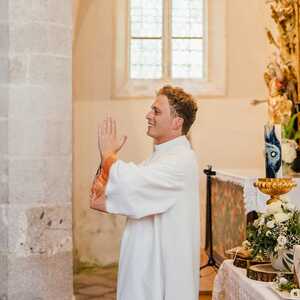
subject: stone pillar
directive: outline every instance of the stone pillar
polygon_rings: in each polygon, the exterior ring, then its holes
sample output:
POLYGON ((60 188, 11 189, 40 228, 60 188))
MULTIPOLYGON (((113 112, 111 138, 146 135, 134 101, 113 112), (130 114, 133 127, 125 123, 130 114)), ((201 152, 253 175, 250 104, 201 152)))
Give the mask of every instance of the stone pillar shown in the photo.
POLYGON ((0 0, 0 173, 0 300, 31 300, 36 299, 55 300, 71 300, 73 295, 72 260, 72 205, 71 201, 72 157, 72 111, 71 82, 72 48, 72 0, 0 0))
POLYGON ((0 300, 4 300, 7 299, 8 283, 8 227, 7 218, 8 196, 8 103, 9 99, 8 94, 8 50, 9 46, 8 21, 8 0, 0 0, 0 300))

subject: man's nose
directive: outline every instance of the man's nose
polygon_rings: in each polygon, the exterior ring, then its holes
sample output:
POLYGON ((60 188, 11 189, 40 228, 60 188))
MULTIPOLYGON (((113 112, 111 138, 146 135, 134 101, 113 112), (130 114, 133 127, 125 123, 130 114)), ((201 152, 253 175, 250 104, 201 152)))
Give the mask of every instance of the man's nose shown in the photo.
POLYGON ((150 111, 146 114, 146 118, 147 120, 151 119, 151 114, 152 116, 151 111, 150 111))

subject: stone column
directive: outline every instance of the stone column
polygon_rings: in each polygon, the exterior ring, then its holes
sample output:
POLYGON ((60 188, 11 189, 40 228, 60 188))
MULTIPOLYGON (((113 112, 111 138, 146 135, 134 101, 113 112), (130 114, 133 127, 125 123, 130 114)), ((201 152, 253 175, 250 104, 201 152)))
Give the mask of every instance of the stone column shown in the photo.
POLYGON ((0 0, 0 169, 0 300, 31 300, 36 299, 55 300, 71 300, 73 295, 72 264, 72 205, 71 201, 72 157, 72 109, 71 86, 72 44, 72 0, 0 0))
POLYGON ((8 196, 8 104, 9 100, 8 93, 8 59, 9 37, 8 30, 9 32, 8 19, 8 0, 0 0, 0 300, 4 300, 7 299, 8 283, 8 225, 7 218, 8 196))

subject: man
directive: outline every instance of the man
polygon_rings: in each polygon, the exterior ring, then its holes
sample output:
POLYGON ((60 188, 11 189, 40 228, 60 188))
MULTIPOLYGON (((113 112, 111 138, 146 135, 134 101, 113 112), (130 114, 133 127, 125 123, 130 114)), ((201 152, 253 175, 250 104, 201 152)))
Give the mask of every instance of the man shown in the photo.
POLYGON ((117 159, 116 155, 126 141, 125 137, 119 141, 117 137, 116 123, 110 118, 104 121, 99 130, 99 148, 101 156, 101 171, 95 178, 91 191, 91 208, 110 213, 128 216, 126 227, 122 238, 118 277, 117 300, 198 300, 199 282, 199 209, 198 172, 196 159, 186 135, 195 119, 197 106, 192 97, 180 88, 165 86, 159 91, 150 111, 146 116, 148 123, 148 129, 147 134, 154 139, 154 151, 150 158, 141 164, 127 163, 117 159))

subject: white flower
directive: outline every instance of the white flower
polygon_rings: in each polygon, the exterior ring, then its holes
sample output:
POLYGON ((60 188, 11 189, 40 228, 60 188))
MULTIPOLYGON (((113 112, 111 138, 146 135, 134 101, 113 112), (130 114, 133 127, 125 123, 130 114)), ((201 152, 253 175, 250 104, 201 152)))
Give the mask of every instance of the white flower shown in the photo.
POLYGON ((287 240, 285 236, 281 235, 277 238, 277 240, 279 247, 282 246, 284 246, 286 244, 287 240))
POLYGON ((267 206, 267 213, 269 214, 273 214, 277 213, 282 212, 282 208, 281 203, 282 205, 281 201, 277 201, 272 203, 268 205, 267 206))
POLYGON ((281 223, 286 221, 291 217, 288 214, 284 213, 277 213, 275 214, 274 215, 275 220, 277 223, 281 223))
POLYGON ((281 202, 283 209, 287 209, 288 210, 293 211, 297 208, 296 207, 291 201, 287 195, 281 195, 280 198, 281 198, 281 202))
POLYGON ((271 231, 268 230, 266 233, 267 238, 268 237, 272 235, 271 231))
POLYGON ((300 297, 300 289, 293 289, 290 291, 290 295, 294 297, 300 297))
POLYGON ((242 244, 243 248, 247 249, 250 248, 251 245, 249 241, 247 240, 243 241, 242 244))
POLYGON ((265 223, 265 219, 262 215, 259 219, 259 223, 258 224, 259 226, 263 226, 265 223))
POLYGON ((285 203, 290 202, 290 199, 288 195, 286 194, 282 195, 281 194, 280 199, 283 200, 281 201, 285 203))
POLYGON ((275 252, 279 252, 277 251, 282 250, 284 249, 284 246, 282 245, 277 245, 274 249, 275 252))
MULTIPOLYGON (((286 249, 285 245, 281 244, 277 244, 274 248, 274 252, 275 254, 281 251, 281 250, 285 250, 286 249)), ((278 243, 278 238, 277 241, 278 243)))
POLYGON ((259 225, 259 219, 255 219, 253 223, 253 226, 257 228, 259 225))
POLYGON ((267 227, 272 229, 273 227, 274 229, 275 223, 272 219, 271 221, 268 221, 266 225, 267 227))
POLYGON ((283 285, 288 283, 288 280, 286 278, 282 277, 280 278, 279 279, 279 285, 283 285))
POLYGON ((295 207, 295 205, 289 202, 286 202, 288 203, 284 203, 286 204, 284 205, 286 209, 290 211, 294 211, 295 207))
POLYGON ((295 159, 297 157, 297 153, 296 150, 298 146, 296 142, 293 140, 287 139, 283 139, 282 142, 282 160, 287 163, 292 163, 295 159))

